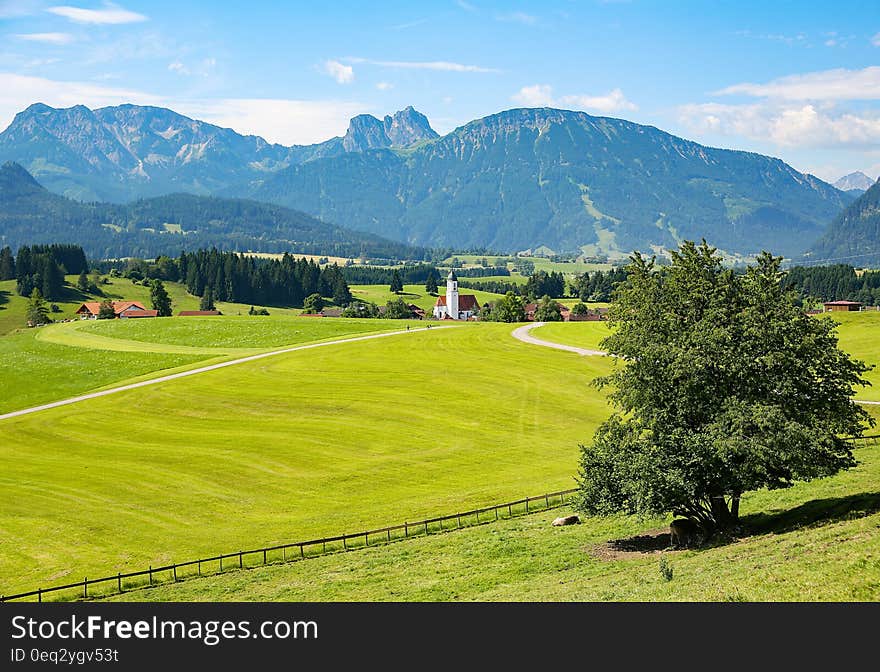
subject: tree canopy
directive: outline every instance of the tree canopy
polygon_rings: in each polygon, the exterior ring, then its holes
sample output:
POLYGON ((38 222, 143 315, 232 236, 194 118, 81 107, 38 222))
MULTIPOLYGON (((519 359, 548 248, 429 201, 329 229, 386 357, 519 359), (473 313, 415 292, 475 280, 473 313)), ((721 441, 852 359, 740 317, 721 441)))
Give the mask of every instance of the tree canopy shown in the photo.
POLYGON ((743 275, 722 267, 720 255, 704 241, 699 246, 687 241, 673 255, 672 265, 662 270, 636 252, 631 258, 626 280, 617 287, 609 316, 614 332, 602 341, 602 348, 615 356, 615 371, 597 381, 617 410, 597 430, 590 445, 581 446, 579 509, 602 515, 615 512, 682 515, 700 524, 706 532, 737 526, 741 494, 762 488, 785 488, 797 481, 829 476, 855 464, 849 440, 874 421, 852 398, 855 387, 868 384, 861 376, 871 368, 838 349, 835 321, 810 316, 797 306, 795 295, 782 289, 781 259, 764 252, 743 275))
POLYGON ((535 311, 535 321, 547 322, 558 321, 563 321, 560 305, 548 295, 544 295, 540 302, 539 302, 535 311))
POLYGON ((151 300, 153 309, 158 310, 157 317, 168 317, 172 315, 172 302, 170 297, 161 280, 156 279, 151 281, 150 288, 151 300))

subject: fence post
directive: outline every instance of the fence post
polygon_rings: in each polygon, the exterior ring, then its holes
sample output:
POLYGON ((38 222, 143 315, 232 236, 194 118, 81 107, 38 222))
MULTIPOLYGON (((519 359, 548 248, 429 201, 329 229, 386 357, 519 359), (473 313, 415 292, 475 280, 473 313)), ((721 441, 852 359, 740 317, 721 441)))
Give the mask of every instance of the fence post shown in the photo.
POLYGON ((343 540, 344 550, 347 550, 347 535, 343 535, 343 540))
POLYGON ((387 529, 387 539, 390 544, 391 538, 390 529, 391 528, 387 529))
POLYGON ((223 555, 219 556, 219 571, 222 572, 223 570, 223 555))
POLYGON ((495 517, 496 522, 498 519, 498 507, 494 507, 495 517))
POLYGON ((429 522, 425 521, 425 533, 427 536, 428 532, 428 523, 429 522))
POLYGON ((177 577, 177 566, 176 564, 172 566, 173 572, 173 578, 174 582, 177 582, 178 578, 177 577))
POLYGON ((508 507, 509 517, 512 517, 512 505, 510 504, 508 504, 508 507))
POLYGON ((243 564, 242 553, 241 551, 239 552, 240 568, 243 568, 243 564))
POLYGON ((479 510, 477 510, 476 513, 476 522, 479 523, 479 510))
POLYGON ((198 565, 198 575, 201 576, 201 559, 200 559, 197 561, 198 565))
POLYGON ((42 597, 41 592, 42 594, 42 589, 40 588, 38 588, 38 602, 42 603, 42 597))
POLYGON ((545 494, 545 505, 548 509, 549 507, 549 495, 545 494))
POLYGON ((457 525, 459 529, 461 526, 461 513, 457 514, 457 525))
POLYGON ((439 523, 440 523, 440 528, 442 532, 443 529, 443 519, 441 516, 439 523))
POLYGON ((152 577, 152 567, 150 564, 149 569, 149 585, 152 585, 153 582, 152 577))
POLYGON ((118 590, 121 594, 122 593, 121 578, 121 573, 118 573, 117 577, 118 583, 118 590))
POLYGON ((84 598, 87 598, 87 590, 88 582, 87 577, 84 577, 83 588, 84 586, 84 595, 83 593, 84 598))
POLYGON ((300 544, 301 558, 304 558, 304 548, 303 544, 300 544))
POLYGON ((366 533, 364 534, 365 540, 365 546, 368 546, 369 544, 368 537, 368 533, 366 533))
POLYGON ((408 537, 408 524, 406 521, 404 525, 405 527, 405 537, 408 537))
POLYGON ((530 512, 529 511, 529 504, 530 498, 527 497, 525 501, 526 505, 526 513, 530 512))

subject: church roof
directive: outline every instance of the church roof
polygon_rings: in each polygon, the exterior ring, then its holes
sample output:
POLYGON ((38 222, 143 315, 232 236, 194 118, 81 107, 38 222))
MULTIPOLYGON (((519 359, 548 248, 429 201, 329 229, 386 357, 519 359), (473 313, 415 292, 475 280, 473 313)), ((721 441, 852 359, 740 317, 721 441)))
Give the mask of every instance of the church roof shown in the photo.
POLYGON ((451 280, 454 281, 458 281, 458 279, 454 271, 454 269, 451 269, 450 272, 447 277, 447 281, 451 280))
MULTIPOLYGON (((471 311, 478 310, 480 307, 475 295, 467 294, 459 294, 459 311, 471 311)), ((434 306, 446 306, 446 300, 444 296, 439 296, 434 306)))

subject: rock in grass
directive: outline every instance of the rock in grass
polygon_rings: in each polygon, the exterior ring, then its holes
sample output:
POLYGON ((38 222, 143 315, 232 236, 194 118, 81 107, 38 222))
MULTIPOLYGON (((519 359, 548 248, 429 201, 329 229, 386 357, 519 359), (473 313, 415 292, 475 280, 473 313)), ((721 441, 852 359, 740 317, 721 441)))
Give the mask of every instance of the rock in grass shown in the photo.
POLYGON ((581 522, 579 516, 575 514, 567 516, 559 517, 553 520, 552 525, 555 526, 563 526, 567 525, 578 524, 581 522))

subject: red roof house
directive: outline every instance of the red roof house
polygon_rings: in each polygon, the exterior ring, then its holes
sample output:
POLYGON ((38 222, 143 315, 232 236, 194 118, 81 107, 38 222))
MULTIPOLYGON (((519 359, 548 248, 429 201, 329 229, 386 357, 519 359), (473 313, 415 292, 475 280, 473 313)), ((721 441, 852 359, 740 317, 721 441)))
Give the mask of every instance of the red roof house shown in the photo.
MULTIPOLYGON (((144 305, 136 301, 113 301, 112 304, 114 312, 116 318, 134 318, 157 317, 158 311, 146 309, 144 305)), ((100 311, 101 302, 85 302, 74 312, 83 319, 96 319, 100 311)))

